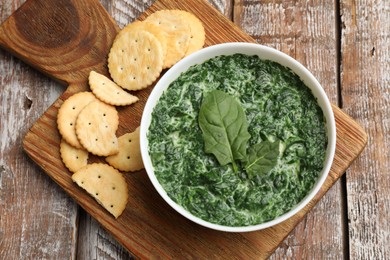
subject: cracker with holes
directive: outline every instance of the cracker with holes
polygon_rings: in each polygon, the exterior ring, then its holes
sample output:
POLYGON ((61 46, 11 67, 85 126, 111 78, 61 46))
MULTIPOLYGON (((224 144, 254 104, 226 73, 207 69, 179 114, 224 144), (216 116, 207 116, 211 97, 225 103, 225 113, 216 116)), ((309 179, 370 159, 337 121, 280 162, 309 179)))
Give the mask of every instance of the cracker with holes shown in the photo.
POLYGON ((125 134, 118 138, 119 148, 119 153, 108 157, 106 157, 106 161, 112 166, 121 171, 136 171, 140 170, 144 168, 140 150, 140 132, 139 127, 133 132, 125 134))
POLYGON ((61 135, 69 144, 76 148, 81 149, 83 148, 78 139, 76 135, 75 128, 76 120, 78 115, 83 108, 91 102, 96 100, 96 97, 90 92, 80 92, 71 96, 63 102, 61 106, 58 111, 57 122, 58 128, 61 135))
POLYGON ((76 148, 67 143, 64 139, 61 139, 60 146, 60 152, 61 158, 64 164, 71 172, 75 172, 81 168, 87 165, 89 153, 85 150, 76 148))
POLYGON ((146 88, 156 80, 160 74, 162 70, 164 54, 161 44, 154 35, 146 31, 140 30, 128 30, 118 35, 115 39, 110 51, 108 59, 108 66, 111 77, 118 85, 127 90, 138 90, 146 88))
POLYGON ((162 10, 154 13, 147 17, 145 21, 149 22, 154 24, 167 33, 167 52, 164 63, 164 68, 168 68, 172 66, 180 60, 186 54, 191 34, 191 30, 186 20, 184 20, 183 16, 179 15, 173 10, 162 10))
POLYGON ((114 106, 106 104, 99 100, 97 100, 90 103, 86 106, 83 109, 79 114, 76 121, 76 133, 77 137, 84 148, 91 153, 100 156, 107 156, 115 154, 119 152, 118 141, 115 133, 119 124, 119 120, 118 113, 114 106))
POLYGON ((90 164, 82 168, 72 175, 72 179, 79 186, 88 192, 100 204, 117 219, 121 215, 125 208, 128 200, 128 188, 124 177, 119 171, 106 164, 98 163, 90 164))
POLYGON ((142 21, 135 21, 127 25, 120 31, 119 32, 117 37, 120 37, 121 34, 128 31, 132 31, 141 30, 146 31, 154 35, 161 44, 163 52, 163 53, 164 60, 167 52, 167 34, 157 26, 149 22, 145 21, 141 22, 142 21))
POLYGON ((204 45, 205 41, 205 30, 203 25, 201 21, 193 14, 189 12, 181 10, 172 10, 172 12, 177 13, 177 14, 182 16, 183 18, 188 24, 190 28, 191 33, 187 51, 186 50, 185 56, 187 56, 196 51, 201 49, 204 45))
POLYGON ((95 96, 99 99, 105 103, 116 106, 123 106, 132 104, 138 101, 138 97, 132 95, 124 90, 115 83, 105 76, 94 71, 91 71, 89 75, 89 84, 92 91, 95 96))

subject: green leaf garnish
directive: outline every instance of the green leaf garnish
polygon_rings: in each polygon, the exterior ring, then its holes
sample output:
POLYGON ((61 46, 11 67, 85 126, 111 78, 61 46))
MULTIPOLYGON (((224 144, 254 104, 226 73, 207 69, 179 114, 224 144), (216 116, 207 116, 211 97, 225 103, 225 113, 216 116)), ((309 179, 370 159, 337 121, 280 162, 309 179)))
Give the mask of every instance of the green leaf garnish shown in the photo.
POLYGON ((199 125, 203 133, 203 138, 205 142, 205 152, 214 154, 221 166, 232 162, 234 171, 237 172, 237 166, 234 160, 245 160, 247 143, 250 137, 248 130, 248 123, 243 109, 237 100, 233 97, 220 90, 213 90, 205 95, 200 108, 198 120, 199 121, 199 125))
POLYGON ((264 141, 253 146, 249 150, 248 159, 245 168, 249 176, 249 177, 253 177, 257 175, 262 175, 268 173, 277 163, 278 158, 279 154, 279 148, 280 140, 273 142, 268 141, 264 141))

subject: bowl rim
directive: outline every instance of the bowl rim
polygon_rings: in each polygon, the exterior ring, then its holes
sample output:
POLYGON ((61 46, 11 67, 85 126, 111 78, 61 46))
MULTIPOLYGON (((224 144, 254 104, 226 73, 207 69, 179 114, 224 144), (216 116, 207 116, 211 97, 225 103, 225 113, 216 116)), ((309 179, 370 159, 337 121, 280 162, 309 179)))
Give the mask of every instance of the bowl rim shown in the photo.
POLYGON ((154 187, 163 199, 174 209, 183 216, 192 221, 205 227, 220 231, 231 232, 246 232, 264 229, 278 224, 292 217, 306 206, 311 201, 321 188, 327 177, 331 167, 334 157, 336 145, 336 126, 333 112, 331 104, 324 90, 318 81, 309 70, 296 60, 284 53, 273 48, 255 43, 235 42, 223 43, 204 48, 186 57, 177 63, 164 74, 157 83, 147 99, 142 115, 140 129, 140 141, 141 153, 146 172, 154 187), (289 68, 301 78, 306 86, 310 88, 324 114, 327 132, 328 142, 325 158, 324 166, 316 182, 308 193, 300 202, 287 212, 279 216, 272 220, 258 224, 249 226, 226 226, 209 222, 193 215, 171 199, 167 194, 155 175, 152 163, 148 151, 148 146, 147 133, 151 120, 151 114, 160 97, 166 88, 168 88, 171 82, 176 79, 179 75, 193 65, 202 63, 211 58, 222 55, 231 55, 235 53, 241 53, 251 55, 257 55, 262 59, 266 59, 274 61, 284 66, 289 68))

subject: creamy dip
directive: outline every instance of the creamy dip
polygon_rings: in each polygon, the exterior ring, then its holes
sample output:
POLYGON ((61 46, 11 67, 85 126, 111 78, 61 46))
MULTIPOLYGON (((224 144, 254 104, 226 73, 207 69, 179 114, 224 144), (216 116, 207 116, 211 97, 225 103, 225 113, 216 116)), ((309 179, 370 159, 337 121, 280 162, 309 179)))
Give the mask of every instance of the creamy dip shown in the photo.
POLYGON ((323 167, 327 140, 324 116, 309 88, 289 69, 277 63, 254 56, 236 54, 227 56, 218 56, 198 65, 193 66, 183 73, 166 89, 153 110, 151 123, 147 136, 149 144, 148 148, 156 176, 170 198, 192 214, 209 222, 227 226, 245 226, 259 224, 273 219, 285 213, 300 202, 312 188, 323 167), (264 141, 280 140, 280 154, 274 167, 267 172, 250 177, 245 170, 244 165, 238 164, 238 170, 234 171, 231 164, 221 166, 213 154, 205 153, 204 142, 198 120, 199 111, 204 94, 217 89, 234 97, 241 105, 248 121, 250 137, 248 147, 264 141))

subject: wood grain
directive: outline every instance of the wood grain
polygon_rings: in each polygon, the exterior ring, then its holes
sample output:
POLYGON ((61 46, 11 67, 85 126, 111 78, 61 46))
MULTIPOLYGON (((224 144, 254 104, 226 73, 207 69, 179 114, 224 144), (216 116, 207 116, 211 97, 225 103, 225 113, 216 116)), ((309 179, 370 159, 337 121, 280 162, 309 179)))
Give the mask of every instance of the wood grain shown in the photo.
POLYGON ((102 6, 91 0, 85 0, 73 1, 69 0, 57 1, 36 0, 28 1, 17 10, 0 28, 0 46, 47 75, 68 85, 73 84, 83 83, 92 69, 101 72, 106 72, 104 59, 99 55, 105 55, 104 50, 108 49, 118 29, 115 23, 102 6), (39 14, 39 19, 31 19, 39 14))
POLYGON ((389 220, 390 212, 390 148, 390 62, 390 10, 388 1, 357 1, 341 1, 342 42, 341 51, 343 64, 341 73, 342 91, 342 104, 346 111, 359 121, 369 134, 368 145, 364 153, 352 166, 347 176, 348 230, 350 257, 354 259, 390 259, 390 224, 389 220))
MULTIPOLYGON (((69 259, 76 255, 77 233, 77 204, 38 167, 28 157, 22 150, 22 141, 28 129, 54 101, 63 90, 57 84, 3 50, 0 50, 0 259, 46 259, 50 258, 69 259)), ((2 22, 25 1, 7 1, 0 2, 0 22, 2 22)))
MULTIPOLYGON (((114 233, 116 239, 138 256, 163 258, 171 256, 178 258, 222 257, 226 254, 230 257, 243 257, 263 258, 269 255, 277 245, 303 217, 305 212, 301 212, 287 223, 265 231, 240 234, 228 234, 207 230, 184 220, 169 208, 155 193, 149 181, 143 173, 139 172, 131 176, 126 176, 133 193, 139 195, 129 202, 126 216, 118 222, 112 220, 95 201, 87 197, 83 198, 84 192, 69 192, 91 215, 99 220, 103 227, 114 233), (168 220, 174 221, 174 226, 168 220), (189 240, 189 244, 182 243, 189 240), (150 207, 144 208, 145 204, 150 207)), ((59 104, 72 93, 86 87, 82 84, 74 84, 44 115, 32 129, 26 138, 25 147, 30 154, 53 179, 69 191, 76 187, 69 181, 69 175, 57 161, 58 152, 56 148, 58 143, 58 134, 53 129, 53 124, 59 104), (50 137, 47 141, 48 147, 41 149, 42 139, 48 132, 50 137)), ((346 142, 338 145, 337 158, 331 173, 323 189, 322 194, 326 192, 345 170, 353 158, 355 158, 365 143, 365 134, 359 126, 338 109, 334 107, 338 120, 339 136, 346 142), (355 140, 360 145, 354 146, 355 140)), ((91 223, 89 227, 99 226, 96 230, 86 230, 80 233, 79 241, 92 238, 84 244, 97 245, 89 250, 78 251, 79 257, 92 258, 121 258, 125 259, 129 257, 116 243, 111 243, 112 237, 100 234, 101 227, 82 213, 80 219, 80 229, 87 227, 86 223, 91 223), (85 236, 88 232, 93 234, 85 236)), ((237 27, 231 27, 221 23, 222 16, 215 12, 208 11, 201 14, 202 18, 207 24, 216 25, 215 30, 208 30, 208 34, 217 34, 209 37, 207 44, 213 44, 225 39, 252 41, 250 37, 237 31, 237 27)), ((127 3, 128 1, 103 2, 108 10, 117 10, 118 5, 127 3)), ((165 7, 171 7, 178 4, 180 8, 188 8, 187 3, 176 3, 166 1, 165 7)), ((203 2, 191 7, 198 11, 207 10, 208 6, 204 6, 203 2)), ((70 254, 58 258, 68 258, 74 256, 76 246, 72 243, 70 254)), ((62 239, 70 236, 61 236, 59 245, 68 245, 71 243, 62 239)), ((38 243, 29 254, 36 254, 41 248, 38 243)), ((309 209, 319 200, 319 195, 305 210, 309 209)), ((119 131, 124 131, 133 125, 127 124, 119 131)), ((299 256, 306 256, 299 251, 291 253, 299 256)), ((133 10, 143 10, 140 3, 137 8, 133 10)), ((39 232, 36 237, 41 237, 44 232, 39 232)), ((15 248, 8 244, 5 248, 15 248)), ((121 111, 125 115, 131 112, 121 111)), ((139 108, 132 113, 140 112, 139 108)), ((31 244, 33 240, 29 236, 29 240, 31 244)), ((152 8, 162 8, 156 5, 152 8)), ((319 75, 325 75, 320 70, 319 75)), ((35 214, 40 209, 35 209, 35 214)), ((89 246, 81 246, 85 249, 89 246)), ((287 257, 290 252, 286 251, 287 257)), ((7 254, 13 256, 17 254, 7 254)))
MULTIPOLYGON (((259 1, 255 2, 241 1, 236 2, 234 12, 234 22, 259 43, 273 47, 288 54, 298 60, 312 72, 323 86, 332 103, 337 103, 338 99, 337 85, 338 61, 336 45, 337 41, 336 25, 336 5, 331 1, 259 1)), ((318 203, 313 211, 306 215, 304 219, 276 251, 271 259, 279 259, 289 255, 293 255, 298 258, 305 259, 338 259, 343 258, 343 237, 339 235, 343 233, 343 226, 342 207, 340 198, 341 194, 341 183, 337 182, 330 192, 318 203)))

